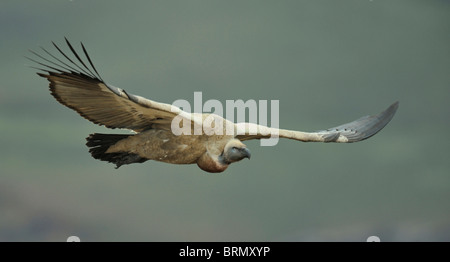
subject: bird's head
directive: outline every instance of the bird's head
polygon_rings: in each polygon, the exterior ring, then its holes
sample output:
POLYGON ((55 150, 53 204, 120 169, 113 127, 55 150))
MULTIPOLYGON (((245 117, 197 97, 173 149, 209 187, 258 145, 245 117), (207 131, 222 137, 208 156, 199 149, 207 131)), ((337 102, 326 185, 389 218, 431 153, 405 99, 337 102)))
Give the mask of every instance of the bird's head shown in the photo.
POLYGON ((241 142, 241 141, 237 139, 232 139, 234 140, 231 140, 225 145, 224 150, 222 154, 223 161, 226 163, 231 163, 239 161, 243 159, 243 158, 247 158, 250 159, 251 155, 250 151, 246 148, 246 145, 241 142))

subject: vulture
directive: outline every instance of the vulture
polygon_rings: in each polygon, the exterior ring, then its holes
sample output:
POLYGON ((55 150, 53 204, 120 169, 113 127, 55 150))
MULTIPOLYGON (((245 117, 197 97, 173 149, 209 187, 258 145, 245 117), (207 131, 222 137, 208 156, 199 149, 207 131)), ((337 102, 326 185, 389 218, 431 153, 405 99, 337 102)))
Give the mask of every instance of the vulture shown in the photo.
POLYGON ((82 42, 81 47, 84 55, 83 59, 65 37, 65 42, 70 52, 64 52, 59 46, 52 42, 58 56, 41 47, 41 52, 30 51, 34 58, 26 57, 38 65, 32 68, 39 70, 38 75, 48 80, 51 94, 58 102, 74 110, 83 117, 92 122, 112 129, 119 128, 134 131, 129 134, 106 134, 98 133, 90 134, 86 139, 92 157, 115 164, 117 169, 124 164, 141 163, 151 160, 174 164, 196 164, 204 171, 214 173, 223 172, 231 164, 251 156, 250 151, 242 141, 270 138, 273 133, 280 137, 305 142, 325 142, 350 143, 364 140, 374 135, 386 126, 394 116, 398 107, 398 102, 394 103, 381 113, 360 118, 352 122, 335 127, 313 132, 305 132, 273 128, 253 123, 234 123, 218 115, 186 112, 173 105, 154 101, 130 93, 106 83, 101 77, 91 60, 82 42), (221 134, 212 133, 203 128, 200 134, 174 134, 171 128, 172 122, 178 116, 192 124, 191 129, 209 117, 222 122, 222 127, 235 129, 232 134, 225 132, 221 134))

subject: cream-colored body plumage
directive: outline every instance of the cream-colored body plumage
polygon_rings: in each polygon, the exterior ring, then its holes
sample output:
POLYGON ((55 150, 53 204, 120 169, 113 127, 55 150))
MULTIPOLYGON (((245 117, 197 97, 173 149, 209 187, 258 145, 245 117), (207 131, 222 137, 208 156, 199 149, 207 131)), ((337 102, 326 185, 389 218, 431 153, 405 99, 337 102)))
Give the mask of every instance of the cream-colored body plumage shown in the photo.
POLYGON ((192 164, 196 163, 204 170, 211 172, 220 172, 226 169, 227 165, 216 165, 218 156, 223 152, 225 145, 235 138, 232 136, 223 136, 219 139, 214 136, 188 135, 182 135, 176 136, 171 131, 151 129, 123 139, 108 148, 105 153, 109 154, 112 153, 129 152, 138 155, 143 158, 173 164, 192 164))

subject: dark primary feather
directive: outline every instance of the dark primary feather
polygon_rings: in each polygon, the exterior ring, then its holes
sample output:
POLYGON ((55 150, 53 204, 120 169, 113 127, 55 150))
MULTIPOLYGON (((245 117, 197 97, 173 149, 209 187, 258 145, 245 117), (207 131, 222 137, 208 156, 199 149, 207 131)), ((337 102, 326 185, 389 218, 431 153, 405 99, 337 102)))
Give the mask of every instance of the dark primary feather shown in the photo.
POLYGON ((40 54, 30 50, 34 58, 26 57, 43 68, 36 68, 46 73, 38 73, 38 75, 47 79, 50 83, 49 87, 52 95, 62 104, 78 112, 80 115, 96 124, 103 125, 109 128, 124 128, 131 129, 137 132, 152 128, 153 124, 170 123, 170 120, 177 114, 166 110, 167 105, 151 101, 134 95, 105 83, 96 69, 84 45, 81 42, 81 47, 87 60, 83 61, 82 57, 78 54, 73 45, 65 38, 65 42, 70 52, 66 52, 52 41, 52 44, 63 58, 59 58, 42 47, 43 53, 40 54))
POLYGON ((72 52, 78 60, 84 67, 89 72, 90 76, 95 77, 96 77, 94 73, 91 73, 93 72, 89 69, 90 68, 86 66, 83 61, 79 56, 78 54, 67 39, 66 37, 65 40, 68 46, 72 52))
POLYGON ((48 63, 48 64, 40 62, 35 59, 29 57, 25 57, 29 60, 44 67, 45 68, 35 68, 48 73, 56 71, 62 73, 64 72, 99 80, 99 81, 103 82, 102 78, 100 77, 82 43, 81 44, 85 55, 93 69, 95 73, 83 62, 69 41, 65 37, 66 43, 74 55, 78 60, 82 64, 80 65, 73 61, 59 46, 52 42, 53 46, 58 50, 58 52, 64 56, 70 64, 64 62, 51 53, 47 50, 41 47, 41 48, 49 57, 45 57, 32 50, 28 50, 38 58, 48 63))
POLYGON ((91 60, 89 56, 85 47, 81 41, 81 45, 84 53, 90 64, 92 68, 96 73, 99 79, 102 80, 99 74, 91 60))

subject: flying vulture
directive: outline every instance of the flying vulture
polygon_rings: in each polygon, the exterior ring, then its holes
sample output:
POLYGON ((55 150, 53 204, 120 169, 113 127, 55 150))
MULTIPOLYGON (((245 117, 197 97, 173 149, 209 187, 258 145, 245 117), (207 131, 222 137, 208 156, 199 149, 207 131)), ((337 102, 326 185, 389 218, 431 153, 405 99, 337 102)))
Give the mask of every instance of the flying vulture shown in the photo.
POLYGON ((133 130, 133 134, 103 134, 97 133, 91 134, 86 138, 89 151, 94 158, 114 163, 117 168, 125 164, 140 163, 150 160, 160 161, 173 164, 197 164, 202 170, 215 173, 224 171, 230 164, 250 157, 250 151, 242 141, 269 138, 271 134, 276 133, 281 138, 286 138, 306 142, 329 142, 348 143, 362 141, 376 134, 392 119, 398 107, 397 101, 384 111, 376 115, 366 116, 352 122, 317 132, 304 132, 281 129, 276 129, 251 123, 234 123, 214 114, 208 114, 188 113, 175 106, 150 100, 130 93, 106 83, 99 75, 82 43, 81 47, 85 57, 84 60, 75 50, 69 41, 65 39, 67 45, 71 52, 71 57, 52 41, 53 45, 60 54, 60 58, 43 48, 40 54, 30 50, 35 58, 27 58, 44 68, 33 67, 43 72, 36 73, 48 80, 51 95, 62 104, 74 110, 91 122, 111 128, 119 128, 133 130), (214 120, 223 121, 223 128, 232 127, 236 131, 231 135, 224 131, 222 135, 212 134, 202 130, 200 135, 173 134, 171 127, 172 121, 177 116, 193 123, 193 128, 200 121, 212 116, 214 120))

